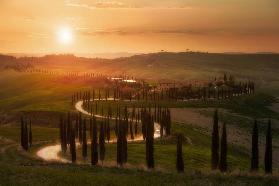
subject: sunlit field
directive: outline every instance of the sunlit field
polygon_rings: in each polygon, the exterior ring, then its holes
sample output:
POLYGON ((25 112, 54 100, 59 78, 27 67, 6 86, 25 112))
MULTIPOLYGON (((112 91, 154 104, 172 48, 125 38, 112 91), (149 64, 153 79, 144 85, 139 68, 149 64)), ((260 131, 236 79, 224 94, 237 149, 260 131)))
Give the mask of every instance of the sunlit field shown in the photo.
POLYGON ((228 186, 277 186, 279 182, 279 30, 278 24, 279 4, 276 0, 233 1, 201 0, 112 0, 47 0, 28 0, 14 1, 0 0, 0 186, 27 185, 66 186, 107 185, 128 186, 132 185, 147 186, 221 185, 228 186))
MULTIPOLYGON (((125 184, 129 185, 140 180, 142 185, 181 184, 203 184, 207 182, 214 184, 234 185, 236 176, 239 184, 254 184, 256 179, 259 185, 265 184, 276 185, 279 161, 277 157, 278 153, 278 137, 279 132, 277 126, 279 114, 276 109, 277 100, 276 81, 268 81, 274 74, 266 74, 267 78, 259 81, 258 70, 249 69, 251 75, 240 71, 233 73, 227 65, 220 65, 221 70, 212 70, 209 64, 195 64, 201 66, 195 70, 193 66, 185 79, 177 79, 177 86, 192 84, 196 86, 203 86, 209 82, 223 81, 224 75, 234 77, 234 81, 255 81, 255 93, 224 98, 219 93, 219 98, 214 98, 216 90, 210 94, 203 95, 202 90, 200 97, 195 97, 175 98, 163 98, 169 95, 159 88, 159 83, 173 82, 178 77, 184 74, 185 70, 176 70, 176 63, 169 64, 167 75, 163 67, 157 68, 155 72, 148 69, 150 64, 154 63, 145 58, 142 63, 129 64, 129 60, 133 61, 135 57, 118 60, 107 60, 101 63, 97 61, 83 62, 86 68, 71 68, 75 63, 67 63, 66 60, 77 60, 72 56, 50 56, 45 67, 41 57, 31 61, 21 62, 27 66, 19 66, 20 62, 15 61, 11 66, 2 65, 0 81, 1 85, 1 125, 0 129, 1 141, 1 166, 5 168, 1 180, 7 184, 52 184, 61 181, 60 175, 67 179, 63 183, 72 185, 102 183, 120 185, 125 184), (105 143, 105 158, 95 165, 91 165, 91 137, 89 126, 90 114, 105 116, 111 110, 113 117, 117 117, 118 108, 128 108, 130 119, 134 107, 137 114, 140 108, 152 108, 151 113, 160 107, 169 108, 171 115, 171 128, 170 135, 154 138, 154 168, 149 169, 146 164, 146 145, 141 133, 141 123, 137 125, 138 134, 133 134, 135 139, 131 141, 130 130, 127 134, 128 141, 127 148, 127 163, 119 167, 117 161, 117 148, 115 129, 116 121, 112 119, 110 123, 110 143, 105 143), (74 116, 77 112, 75 105, 78 100, 83 100, 82 108, 87 114, 80 115, 87 120, 87 156, 83 157, 83 149, 77 136, 76 143, 76 163, 72 163, 72 154, 69 148, 65 153, 61 152, 60 121, 61 116, 65 117, 65 122, 69 113, 74 116), (227 138, 228 142, 227 161, 227 170, 225 174, 216 170, 212 171, 211 159, 213 115, 215 109, 218 109, 220 130, 224 121, 227 125, 227 138), (265 142, 267 119, 272 118, 273 162, 273 176, 266 176, 264 161, 265 142), (251 173, 251 136, 255 118, 258 122, 259 134, 259 171, 251 173), (32 144, 26 152, 20 145, 20 117, 32 122, 32 144), (183 145, 184 173, 176 173, 177 141, 176 137, 179 133, 184 136, 183 145), (152 88, 148 88, 150 92, 146 99, 141 91, 139 81, 156 88, 156 93, 152 93, 152 88), (111 65, 116 66, 118 70, 130 68, 124 77, 116 71, 112 74, 106 74, 111 65), (117 77, 134 79, 131 83, 127 82, 123 84, 110 79, 117 77), (122 87, 120 95, 116 96, 115 87, 122 87), (9 174, 16 174, 18 179, 12 179, 9 174), (140 78, 131 75, 135 70, 140 78), (56 63, 56 59, 62 59, 66 61, 56 63), (90 99, 86 98, 90 91, 90 99), (127 61, 124 65, 122 60, 127 61), (96 68, 98 73, 94 74, 96 68)), ((182 58, 192 57, 197 59, 204 55, 210 60, 212 56, 205 54, 195 54, 186 53, 178 55, 182 58)), ((97 129, 101 131, 100 127, 105 119, 97 118, 97 129)), ((168 56, 165 54, 151 54, 155 56, 168 56)), ((259 64, 271 68, 259 60, 259 64)), ((278 58, 275 54, 271 56, 274 60, 278 58)), ((170 52, 169 57, 176 60, 170 52)), ((246 66, 244 61, 240 66, 246 66)), ((191 91, 200 90, 196 88, 191 91)))

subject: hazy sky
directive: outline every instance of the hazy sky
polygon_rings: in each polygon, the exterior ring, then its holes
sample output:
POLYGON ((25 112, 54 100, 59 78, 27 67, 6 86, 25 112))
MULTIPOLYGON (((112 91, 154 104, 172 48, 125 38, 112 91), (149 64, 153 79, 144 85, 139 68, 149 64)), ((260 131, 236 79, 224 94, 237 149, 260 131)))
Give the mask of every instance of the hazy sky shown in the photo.
POLYGON ((59 52, 86 53, 113 52, 154 52, 162 50, 173 51, 183 51, 187 49, 214 52, 236 52, 279 51, 279 0, 31 0, 0 0, 0 53, 18 52, 29 53, 55 53, 59 52), (65 28, 69 29, 73 37, 71 43, 60 43, 59 38, 59 32, 65 28))

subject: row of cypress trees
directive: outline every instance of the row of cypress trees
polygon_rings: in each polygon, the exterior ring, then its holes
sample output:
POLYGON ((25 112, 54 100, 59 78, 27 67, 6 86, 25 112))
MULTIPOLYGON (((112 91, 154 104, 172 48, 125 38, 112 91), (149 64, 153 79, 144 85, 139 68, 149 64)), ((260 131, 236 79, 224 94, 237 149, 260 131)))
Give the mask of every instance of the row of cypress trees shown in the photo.
MULTIPOLYGON (((117 136, 118 121, 120 117, 125 116, 126 118, 126 115, 130 117, 128 125, 128 129, 129 129, 128 133, 130 133, 132 139, 138 134, 139 130, 140 119, 143 120, 143 118, 141 118, 147 110, 151 112, 155 121, 159 123, 161 127, 161 136, 165 133, 166 135, 170 135, 171 123, 171 118, 170 111, 169 109, 164 107, 164 108, 158 104, 154 104, 154 109, 151 109, 150 105, 148 108, 144 107, 143 107, 136 109, 134 104, 131 112, 129 112, 127 107, 125 107, 122 110, 118 104, 116 108, 115 107, 116 113, 111 112, 113 110, 110 104, 108 106, 106 115, 104 115, 103 106, 103 104, 96 101, 95 100, 95 105, 90 104, 88 107, 86 103, 85 105, 85 109, 89 110, 89 112, 92 116, 96 114, 100 114, 104 117, 106 117, 105 124, 105 128, 107 140, 109 141, 110 135, 109 137, 110 131, 110 121, 113 115, 114 113, 115 115, 116 119, 115 126, 115 133, 117 136)), ((142 125, 142 131, 144 139, 145 139, 145 135, 143 131, 145 130, 145 126, 143 122, 142 125)))
POLYGON ((110 89, 106 88, 101 90, 100 88, 97 90, 93 89, 92 91, 78 92, 74 93, 71 97, 71 101, 72 105, 79 100, 87 101, 94 100, 107 100, 111 97, 114 101, 118 99, 127 99, 131 101, 134 100, 151 100, 155 101, 164 100, 184 100, 197 99, 201 100, 214 99, 224 99, 231 98, 235 96, 254 94, 255 92, 255 88, 254 83, 249 81, 250 82, 241 82, 237 84, 230 86, 223 84, 224 85, 213 86, 212 82, 208 84, 210 85, 195 87, 191 84, 182 86, 170 85, 166 87, 161 87, 160 84, 156 86, 152 87, 147 87, 146 84, 139 84, 135 88, 134 85, 126 85, 129 87, 123 87, 117 86, 110 89))
MULTIPOLYGON (((222 129, 221 144, 219 145, 219 139, 218 112, 219 111, 215 110, 213 120, 212 140, 211 153, 211 164, 212 170, 219 168, 221 172, 226 172, 227 170, 227 140, 226 123, 224 123, 222 129), (219 154, 219 147, 220 145, 220 157, 219 154)), ((252 138, 251 159, 251 171, 253 172, 258 171, 259 167, 259 162, 258 131, 258 127, 257 120, 255 120, 252 133, 252 138)), ((271 121, 269 118, 266 136, 265 157, 264 159, 265 171, 266 174, 272 173, 272 136, 271 125, 271 121)))
MULTIPOLYGON (((91 164, 96 165, 99 159, 103 162, 105 158, 105 130, 104 119, 101 119, 100 123, 99 132, 99 142, 98 142, 96 118, 94 115, 90 120, 90 126, 91 148, 91 164)), ((127 107, 125 107, 124 112, 123 118, 119 116, 117 120, 117 136, 117 164, 122 167, 127 161, 127 143, 128 125, 129 123, 127 107)), ((60 132, 61 148, 63 153, 65 153, 67 149, 67 146, 70 146, 70 150, 72 158, 72 162, 76 162, 76 146, 75 142, 76 134, 77 129, 73 126, 68 113, 68 122, 64 122, 63 116, 60 119, 60 132), (68 142, 67 139, 71 139, 68 142)), ((154 148, 153 146, 154 142, 154 120, 151 112, 144 110, 142 117, 143 118, 142 122, 145 127, 143 132, 145 137, 146 143, 146 161, 148 168, 154 168, 154 154, 153 156, 154 148)), ((87 156, 87 147, 86 124, 85 119, 84 121, 82 133, 82 155, 85 159, 87 156)))
POLYGON ((29 120, 23 117, 23 116, 20 118, 21 130, 21 145, 23 149, 27 151, 32 145, 32 137, 33 139, 32 130, 32 124, 30 118, 29 120))

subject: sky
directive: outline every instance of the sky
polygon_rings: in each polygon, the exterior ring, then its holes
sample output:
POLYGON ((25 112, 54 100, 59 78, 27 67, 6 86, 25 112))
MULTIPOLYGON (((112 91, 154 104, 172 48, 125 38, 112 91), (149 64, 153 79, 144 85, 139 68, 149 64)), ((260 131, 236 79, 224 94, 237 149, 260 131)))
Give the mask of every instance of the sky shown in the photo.
POLYGON ((114 53, 121 52, 142 53, 163 51, 187 51, 185 50, 212 52, 279 52, 279 0, 273 0, 0 0, 0 53, 114 53))

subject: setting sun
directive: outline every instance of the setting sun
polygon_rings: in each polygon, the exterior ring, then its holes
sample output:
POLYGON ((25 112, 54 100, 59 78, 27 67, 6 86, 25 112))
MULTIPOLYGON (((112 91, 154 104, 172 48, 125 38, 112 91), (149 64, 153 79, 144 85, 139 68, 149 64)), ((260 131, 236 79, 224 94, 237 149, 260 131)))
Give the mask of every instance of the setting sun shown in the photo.
POLYGON ((71 28, 67 27, 62 27, 58 30, 57 35, 57 39, 60 43, 65 44, 71 44, 73 40, 73 33, 71 28))

